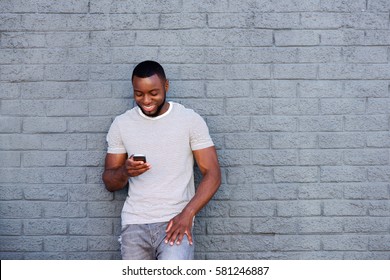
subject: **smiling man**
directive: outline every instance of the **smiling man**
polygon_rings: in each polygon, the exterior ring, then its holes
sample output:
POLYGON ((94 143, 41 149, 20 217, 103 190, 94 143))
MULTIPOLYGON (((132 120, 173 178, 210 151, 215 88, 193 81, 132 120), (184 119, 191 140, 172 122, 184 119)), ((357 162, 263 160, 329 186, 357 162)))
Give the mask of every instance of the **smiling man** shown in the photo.
POLYGON ((132 82, 136 107, 115 118, 107 135, 108 148, 103 179, 107 189, 111 192, 125 188, 128 184, 128 194, 122 210, 122 231, 120 235, 122 259, 193 259, 195 240, 192 231, 195 215, 208 203, 219 187, 221 178, 216 151, 205 122, 197 113, 177 103, 165 101, 169 86, 169 82, 161 65, 153 61, 143 61, 133 69, 132 82), (194 183, 194 158, 203 176, 195 193, 194 183), (145 154, 145 160, 135 159, 134 154, 145 154))

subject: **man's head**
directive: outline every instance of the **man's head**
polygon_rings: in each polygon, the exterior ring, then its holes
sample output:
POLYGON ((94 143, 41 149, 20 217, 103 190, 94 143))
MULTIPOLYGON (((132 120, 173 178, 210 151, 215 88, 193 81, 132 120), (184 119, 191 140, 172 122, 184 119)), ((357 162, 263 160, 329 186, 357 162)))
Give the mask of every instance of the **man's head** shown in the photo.
POLYGON ((169 105, 166 101, 166 93, 169 87, 169 83, 165 75, 163 67, 158 63, 154 61, 145 61, 140 63, 134 68, 132 76, 132 81, 134 92, 134 99, 144 114, 150 117, 156 117, 168 111, 169 105))

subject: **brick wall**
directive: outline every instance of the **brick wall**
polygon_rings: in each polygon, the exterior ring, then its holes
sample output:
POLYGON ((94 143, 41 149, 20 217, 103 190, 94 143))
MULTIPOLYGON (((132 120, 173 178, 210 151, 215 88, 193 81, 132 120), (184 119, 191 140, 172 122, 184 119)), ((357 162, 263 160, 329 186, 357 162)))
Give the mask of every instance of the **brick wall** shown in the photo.
POLYGON ((217 147, 223 174, 223 184, 214 198, 198 216, 195 228, 198 259, 390 259, 390 161, 389 157, 390 85, 390 2, 386 0, 276 0, 167 0, 163 1, 77 0, 60 1, 38 0, 0 0, 0 7, 0 242, 0 259, 120 259, 117 237, 120 227, 120 211, 127 191, 110 193, 105 190, 101 180, 106 145, 105 136, 113 117, 133 106, 130 74, 135 64, 145 59, 153 59, 162 63, 171 81, 170 98, 196 110, 206 119, 217 147))

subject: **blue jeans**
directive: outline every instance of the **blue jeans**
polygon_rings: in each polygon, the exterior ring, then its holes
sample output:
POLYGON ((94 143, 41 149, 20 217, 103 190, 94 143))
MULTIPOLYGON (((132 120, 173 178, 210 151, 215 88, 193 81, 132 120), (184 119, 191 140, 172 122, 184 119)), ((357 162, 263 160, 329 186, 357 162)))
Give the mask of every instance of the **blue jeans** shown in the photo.
POLYGON ((194 245, 189 244, 187 236, 185 235, 180 245, 174 244, 175 245, 166 244, 165 239, 166 235, 165 230, 167 226, 168 222, 162 222, 164 223, 138 224, 126 225, 122 230, 120 238, 122 259, 125 260, 182 260, 190 260, 194 259, 194 245))

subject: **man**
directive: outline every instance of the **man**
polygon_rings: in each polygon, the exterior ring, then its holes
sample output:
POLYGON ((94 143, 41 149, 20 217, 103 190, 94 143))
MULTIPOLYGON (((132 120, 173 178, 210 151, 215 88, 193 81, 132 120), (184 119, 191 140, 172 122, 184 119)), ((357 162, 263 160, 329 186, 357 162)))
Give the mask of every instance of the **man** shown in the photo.
POLYGON ((192 230, 195 215, 208 203, 219 187, 221 178, 219 165, 215 148, 209 134, 207 126, 203 119, 193 111, 177 103, 165 101, 169 86, 169 82, 161 65, 153 61, 143 61, 133 69, 132 80, 135 101, 138 106, 115 118, 107 135, 108 148, 103 179, 107 189, 112 192, 123 188, 129 185, 128 194, 122 210, 122 232, 120 236, 122 259, 194 259, 194 241, 192 230), (193 169, 194 158, 203 176, 195 194, 193 169), (134 159, 133 154, 145 154, 146 162, 134 159))

